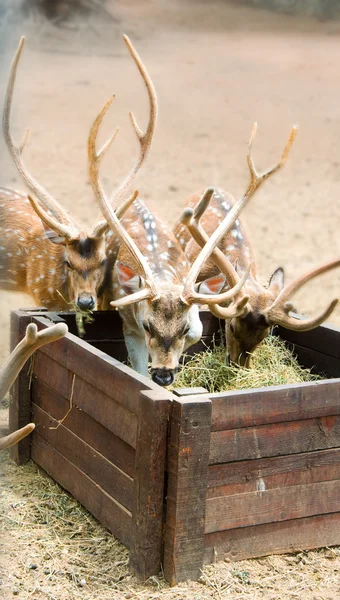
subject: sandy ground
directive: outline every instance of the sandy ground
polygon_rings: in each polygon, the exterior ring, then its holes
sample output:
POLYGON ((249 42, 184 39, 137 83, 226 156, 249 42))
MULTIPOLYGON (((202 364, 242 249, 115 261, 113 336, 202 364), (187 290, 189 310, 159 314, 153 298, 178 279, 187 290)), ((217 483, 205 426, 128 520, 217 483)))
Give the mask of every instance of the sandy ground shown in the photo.
MULTIPOLYGON (((160 111, 158 126, 151 155, 135 183, 151 209, 172 223, 176 222, 187 195, 213 183, 239 196, 247 184, 246 156, 247 144, 254 120, 260 124, 253 154, 260 169, 269 166, 280 156, 292 124, 299 124, 298 136, 285 168, 266 183, 244 213, 257 259, 260 276, 265 282, 277 265, 285 266, 288 282, 303 270, 340 255, 339 219, 340 215, 340 107, 339 46, 340 22, 320 22, 256 11, 220 0, 203 1, 183 0, 113 1, 108 3, 115 20, 103 21, 98 17, 70 29, 60 29, 44 23, 33 14, 22 24, 13 15, 7 22, 1 21, 0 98, 3 98, 9 64, 20 35, 25 32, 27 42, 17 81, 13 114, 14 131, 19 141, 26 127, 32 131, 25 153, 26 162, 33 174, 81 223, 92 224, 100 215, 93 199, 87 177, 86 144, 90 123, 113 92, 117 97, 103 128, 103 141, 119 123, 121 129, 116 142, 103 163, 103 180, 107 190, 114 189, 133 163, 137 148, 128 118, 128 111, 133 110, 142 125, 147 120, 147 100, 144 87, 121 39, 122 32, 129 35, 143 58, 157 89, 160 111)), ((296 299, 299 310, 309 312, 320 310, 331 299, 339 295, 340 271, 326 276, 305 288, 296 299)), ((1 322, 0 361, 8 354, 9 309, 32 305, 30 298, 1 292, 1 322)), ((20 190, 24 189, 1 139, 0 144, 0 183, 20 190)), ((339 309, 330 320, 340 325, 339 309)))

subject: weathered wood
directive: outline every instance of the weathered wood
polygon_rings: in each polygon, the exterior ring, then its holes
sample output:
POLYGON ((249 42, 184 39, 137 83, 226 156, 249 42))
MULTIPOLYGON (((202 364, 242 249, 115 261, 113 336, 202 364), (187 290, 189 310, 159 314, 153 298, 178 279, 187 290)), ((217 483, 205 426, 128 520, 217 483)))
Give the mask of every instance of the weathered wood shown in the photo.
POLYGON ((73 377, 73 373, 38 349, 34 357, 33 366, 33 372, 34 378, 37 378, 54 390, 60 395, 69 400, 71 394, 73 377))
POLYGON ((290 422, 231 430, 213 432, 211 436, 210 453, 210 464, 215 464, 242 460, 263 458, 271 456, 278 456, 331 448, 340 446, 340 415, 323 417, 290 422))
POLYGON ((324 481, 307 485, 293 486, 285 488, 268 490, 215 498, 207 500, 205 526, 206 533, 279 521, 298 519, 309 516, 336 512, 340 512, 340 480, 324 481))
MULTIPOLYGON (((29 366, 34 358, 30 358, 21 370, 9 393, 9 402, 10 406, 9 415, 9 433, 26 426, 31 420, 30 414, 31 412, 31 392, 29 388, 30 381, 29 370, 29 366)), ((20 311, 11 312, 11 330, 10 351, 13 351, 16 345, 22 340, 25 335, 27 325, 31 322, 31 317, 20 314, 20 311)), ((30 435, 18 443, 10 448, 10 457, 19 465, 25 464, 30 459, 31 447, 30 435)))
POLYGON ((235 561, 275 554, 279 554, 340 544, 340 513, 334 513, 287 521, 279 522, 213 533, 205 536, 205 543, 204 562, 208 563, 227 559, 235 561))
MULTIPOLYGON (((62 424, 69 429, 131 477, 134 477, 135 452, 133 448, 91 417, 77 407, 73 403, 72 408, 62 424)), ((60 420, 64 418, 69 409, 69 401, 65 398, 61 396, 51 388, 38 379, 34 379, 32 383, 32 401, 55 419, 60 420)))
POLYGON ((113 498, 130 511, 132 510, 133 496, 133 480, 85 442, 61 424, 58 427, 58 422, 33 403, 32 408, 33 419, 36 425, 36 433, 47 442, 81 471, 89 477, 113 498))
POLYGON ((340 379, 334 380, 323 380, 311 383, 292 384, 265 388, 250 389, 239 391, 226 392, 210 395, 212 402, 212 431, 238 428, 305 419, 340 414, 340 379))
POLYGON ((131 530, 132 522, 131 513, 108 494, 97 484, 69 461, 36 433, 32 438, 32 459, 39 465, 54 479, 63 487, 68 491, 100 521, 104 527, 106 527, 124 543, 129 548, 131 541, 131 530))
POLYGON ((286 487, 336 479, 340 478, 340 455, 339 448, 333 449, 257 460, 239 461, 235 463, 229 463, 209 466, 208 473, 208 482, 207 497, 210 498, 235 494, 258 491, 264 488, 265 490, 281 487, 286 487))
POLYGON ((177 388, 173 390, 173 394, 176 396, 181 397, 197 395, 204 394, 205 396, 209 393, 207 389, 203 387, 189 387, 185 388, 177 388))
MULTIPOLYGON (((139 393, 144 389, 153 389, 158 390, 159 386, 146 377, 142 376, 131 369, 72 334, 68 333, 58 345, 54 344, 44 346, 41 351, 84 380, 114 399, 118 403, 122 404, 132 412, 137 413, 138 409, 139 393)), ((34 320, 39 328, 45 327, 47 323, 46 318, 35 318, 34 320)))
POLYGON ((279 326, 275 330, 281 338, 299 346, 316 351, 335 358, 340 359, 340 328, 334 325, 323 324, 323 325, 309 331, 303 332, 303 333, 286 329, 279 326))
POLYGON ((206 490, 206 481, 208 465, 211 412, 211 403, 208 398, 200 396, 199 400, 194 398, 176 399, 173 403, 170 425, 170 438, 168 446, 168 476, 167 499, 164 550, 164 571, 166 579, 173 585, 182 580, 198 578, 202 567, 204 546, 204 529, 206 490))
POLYGON ((130 550, 130 564, 135 573, 144 580, 160 571, 161 564, 164 488, 168 419, 170 410, 170 402, 168 393, 161 389, 157 392, 153 391, 141 392, 140 397, 138 421, 138 438, 137 443, 134 488, 134 498, 132 514, 132 540, 130 550))
POLYGON ((311 369, 313 373, 318 373, 326 377, 339 377, 340 373, 340 362, 339 358, 328 355, 296 344, 294 347, 294 351, 299 363, 302 367, 311 369))

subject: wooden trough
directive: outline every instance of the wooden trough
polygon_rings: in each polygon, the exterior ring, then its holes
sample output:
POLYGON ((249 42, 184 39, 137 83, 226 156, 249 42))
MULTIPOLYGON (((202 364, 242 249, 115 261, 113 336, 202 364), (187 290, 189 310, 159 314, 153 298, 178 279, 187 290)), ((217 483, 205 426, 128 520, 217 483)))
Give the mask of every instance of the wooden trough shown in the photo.
MULTIPOLYGON (((158 572, 162 563, 165 576, 171 584, 187 579, 198 579, 203 564, 226 558, 233 560, 340 544, 340 330, 326 326, 301 334, 279 329, 279 335, 294 344, 301 363, 334 378, 315 382, 213 394, 173 395, 121 363, 126 356, 119 315, 115 312, 97 313, 83 340, 76 337, 75 319, 72 313, 52 313, 37 310, 12 312, 11 347, 23 337, 27 324, 33 320, 41 329, 52 321, 65 320, 71 332, 63 339, 38 351, 29 374, 26 366, 13 387, 10 405, 10 429, 14 430, 32 420, 37 424, 33 435, 12 449, 12 456, 20 465, 31 458, 85 506, 94 516, 129 548, 131 568, 143 579, 158 572), (65 420, 57 425, 73 405, 65 420)), ((203 340, 207 344, 219 329, 219 322, 207 312, 201 312, 204 328, 203 340)))

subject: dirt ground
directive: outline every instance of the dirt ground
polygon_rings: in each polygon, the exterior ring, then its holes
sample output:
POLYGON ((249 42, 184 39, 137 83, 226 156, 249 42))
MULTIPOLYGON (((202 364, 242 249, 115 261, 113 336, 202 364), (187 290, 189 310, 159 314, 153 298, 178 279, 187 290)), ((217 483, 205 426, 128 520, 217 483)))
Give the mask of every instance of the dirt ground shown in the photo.
MULTIPOLYGON (((266 168, 279 158, 292 125, 298 123, 299 133, 285 168, 267 182, 245 211, 244 218, 250 232, 261 278, 266 281, 277 266, 284 266, 288 281, 306 269, 340 255, 339 217, 340 173, 340 21, 328 22, 278 15, 219 0, 112 0, 105 3, 114 18, 103 19, 99 14, 59 28, 31 12, 22 20, 14 13, 0 21, 0 98, 3 99, 9 64, 20 35, 26 34, 27 42, 17 81, 13 114, 14 130, 18 141, 27 126, 32 130, 24 155, 32 173, 82 224, 91 224, 100 216, 88 185, 86 155, 87 136, 91 122, 112 93, 117 97, 103 128, 103 141, 119 123, 122 130, 102 166, 106 190, 114 189, 135 159, 137 147, 128 118, 128 110, 133 110, 142 125, 148 117, 146 92, 120 36, 127 33, 143 58, 158 91, 160 114, 152 152, 136 183, 141 195, 158 214, 174 224, 189 193, 215 184, 239 196, 247 184, 246 154, 247 144, 254 120, 259 124, 254 154, 258 168, 266 168)), ((145 589, 123 579, 117 591, 80 587, 75 579, 60 576, 61 584, 37 583, 36 570, 28 570, 24 528, 15 526, 11 511, 36 498, 36 474, 32 466, 18 470, 4 461, 0 478, 10 491, 2 493, 5 528, 3 547, 5 569, 1 582, 6 597, 33 598, 148 598, 195 599, 228 597, 327 599, 340 593, 338 550, 303 555, 292 570, 288 559, 275 557, 232 567, 226 563, 204 570, 203 582, 169 590, 162 582, 145 589), (258 582, 254 587, 233 574, 235 569, 251 573, 250 580, 258 582), (23 501, 22 480, 26 475, 30 498, 23 501)), ((296 297, 300 313, 321 310, 329 300, 340 295, 340 270, 310 284, 296 297)), ((9 310, 32 304, 28 297, 1 292, 0 339, 0 361, 8 354, 9 310)), ((0 144, 0 183, 20 190, 24 188, 1 139, 0 144)), ((340 326, 340 308, 330 319, 340 326)), ((30 552, 34 552, 35 538, 33 534, 30 552)))

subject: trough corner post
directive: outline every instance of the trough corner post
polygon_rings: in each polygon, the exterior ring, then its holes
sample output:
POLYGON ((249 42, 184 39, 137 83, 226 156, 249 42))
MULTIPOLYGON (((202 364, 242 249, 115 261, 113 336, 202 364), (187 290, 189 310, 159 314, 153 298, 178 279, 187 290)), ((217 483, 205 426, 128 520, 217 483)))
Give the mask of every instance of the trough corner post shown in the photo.
POLYGON ((165 577, 172 586, 187 579, 197 580, 200 576, 203 565, 207 479, 209 460, 211 421, 212 403, 208 396, 200 396, 199 400, 194 396, 174 400, 170 424, 170 438, 168 448, 168 484, 167 495, 163 568, 165 577))
MULTIPOLYGON (((31 419, 31 402, 30 377, 28 372, 30 361, 28 361, 21 370, 17 378, 11 388, 9 394, 9 431, 11 432, 21 428, 29 423, 31 419)), ((27 326, 32 320, 31 316, 20 311, 11 311, 10 351, 12 351, 25 335, 27 326)), ((30 435, 15 445, 10 448, 10 456, 18 465, 22 465, 30 460, 31 452, 31 444, 30 435)))
POLYGON ((135 464, 134 495, 132 515, 132 542, 130 548, 129 566, 137 576, 144 581, 152 575, 157 575, 161 567, 164 490, 168 425, 172 395, 164 389, 143 391, 140 394, 136 455, 135 464))

